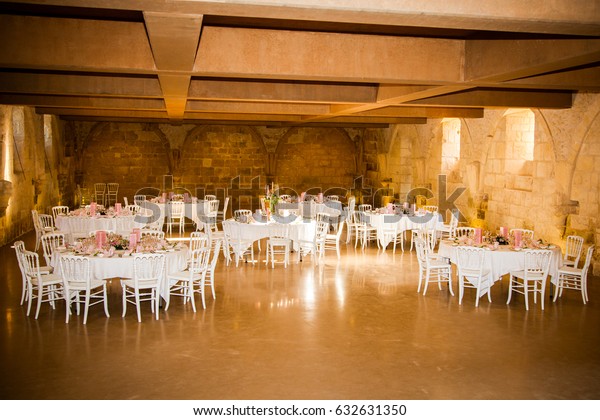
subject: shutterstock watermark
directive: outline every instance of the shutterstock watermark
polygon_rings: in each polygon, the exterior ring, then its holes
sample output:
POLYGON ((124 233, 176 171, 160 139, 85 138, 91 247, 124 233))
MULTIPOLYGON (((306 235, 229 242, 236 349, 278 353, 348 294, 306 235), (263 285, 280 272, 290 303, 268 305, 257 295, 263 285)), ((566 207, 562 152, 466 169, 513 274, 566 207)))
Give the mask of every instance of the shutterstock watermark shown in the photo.
MULTIPOLYGON (((215 196, 220 199, 220 209, 223 209, 223 199, 229 196, 230 210, 245 209, 253 210, 253 218, 257 221, 266 221, 267 217, 261 210, 260 196, 280 196, 284 194, 291 197, 291 201, 278 200, 275 212, 269 216, 279 223, 288 223, 296 220, 296 212, 300 209, 300 214, 307 219, 313 218, 317 212, 325 212, 331 215, 346 217, 349 210, 348 205, 336 200, 327 200, 328 196, 335 195, 343 200, 351 196, 355 197, 357 203, 361 203, 375 205, 379 196, 381 203, 384 196, 395 197, 394 214, 386 214, 386 222, 392 222, 403 215, 413 218, 415 222, 425 223, 433 217, 433 213, 416 213, 417 200, 436 202, 438 212, 441 216, 450 211, 464 221, 463 215, 456 203, 460 196, 466 191, 466 187, 457 187, 449 195, 447 189, 447 175, 439 174, 437 194, 429 188, 423 187, 414 188, 399 198, 393 188, 382 188, 374 190, 364 186, 365 182, 362 176, 354 179, 352 186, 342 186, 323 189, 319 187, 303 188, 301 192, 287 186, 268 183, 260 176, 252 178, 249 183, 241 183, 239 176, 231 179, 227 188, 218 188, 213 191, 215 196), (312 197, 309 201, 298 202, 301 196, 312 197), (323 197, 324 201, 314 202, 316 197, 323 197)), ((176 190, 177 194, 152 187, 141 188, 137 193, 152 192, 145 200, 135 200, 141 211, 136 215, 136 223, 153 223, 172 215, 174 210, 173 201, 183 201, 183 216, 194 221, 215 222, 217 213, 209 207, 204 197, 206 191, 204 186, 194 186, 193 189, 178 187, 170 189, 176 190)))

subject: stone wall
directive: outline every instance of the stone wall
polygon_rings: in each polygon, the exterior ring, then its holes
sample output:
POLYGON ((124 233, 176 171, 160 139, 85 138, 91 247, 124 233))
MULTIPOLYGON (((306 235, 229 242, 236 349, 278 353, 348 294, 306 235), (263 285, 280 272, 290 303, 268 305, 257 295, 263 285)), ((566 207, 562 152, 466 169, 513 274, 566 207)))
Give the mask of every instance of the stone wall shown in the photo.
POLYGON ((0 214, 0 245, 10 243, 23 234, 34 229, 30 210, 35 209, 42 213, 50 214, 52 206, 65 204, 70 205, 74 199, 74 183, 72 159, 64 156, 63 124, 54 117, 37 115, 32 109, 25 107, 0 106, 0 127, 2 162, 1 166, 2 186, 0 190, 0 208, 3 202, 7 205, 0 214))
MULTIPOLYGON (((0 188, 0 242, 5 243, 31 229, 30 209, 47 211, 55 204, 78 205, 77 185, 91 193, 95 182, 116 182, 120 184, 119 201, 148 186, 156 193, 166 190, 184 189, 193 194, 215 193, 220 197, 232 196, 231 208, 258 208, 258 198, 267 183, 273 182, 293 193, 302 191, 344 194, 350 189, 365 201, 379 206, 382 195, 393 194, 398 201, 404 201, 416 187, 431 190, 430 202, 450 199, 460 208, 465 224, 475 224, 494 230, 501 226, 534 228, 538 237, 563 244, 567 234, 575 233, 584 236, 587 244, 595 243, 600 233, 600 94, 576 94, 572 109, 558 110, 486 110, 483 118, 452 120, 431 119, 427 124, 393 126, 387 129, 279 128, 244 126, 198 126, 192 125, 62 122, 52 117, 36 115, 30 108, 2 106, 0 110, 0 132, 2 136, 2 184, 0 188), (447 191, 440 191, 439 174, 445 175, 447 191), (8 202, 4 216, 2 197, 8 202), (458 134, 458 143, 451 136, 458 134)), ((596 255, 595 272, 600 272, 600 263, 596 255)))
MULTIPOLYGON (((425 125, 394 128, 388 155, 388 165, 381 177, 391 177, 398 186, 412 173, 411 188, 423 187, 432 189, 434 200, 450 196, 456 188, 467 188, 455 202, 465 217, 465 224, 482 226, 493 231, 502 226, 531 228, 535 230, 537 237, 563 245, 568 234, 576 234, 586 237, 586 245, 596 243, 600 232, 600 94, 580 94, 575 96, 573 108, 564 110, 486 110, 483 119, 461 119, 460 148, 460 160, 450 168, 444 156, 448 148, 442 120, 431 120, 425 125), (438 174, 446 175, 448 192, 439 196, 438 174)), ((600 274, 600 262, 596 251, 594 263, 594 274, 600 274)), ((407 186, 398 188, 403 192, 407 186)))

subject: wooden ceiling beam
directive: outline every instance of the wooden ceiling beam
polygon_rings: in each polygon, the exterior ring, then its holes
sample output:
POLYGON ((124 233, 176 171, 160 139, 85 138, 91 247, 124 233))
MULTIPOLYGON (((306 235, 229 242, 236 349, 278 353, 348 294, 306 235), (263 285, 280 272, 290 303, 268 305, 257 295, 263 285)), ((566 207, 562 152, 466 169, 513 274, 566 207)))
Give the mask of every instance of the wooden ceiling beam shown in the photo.
POLYGON ((45 17, 6 15, 0 14, 0 39, 11 41, 0 43, 0 68, 41 69, 50 70, 107 72, 116 73, 124 72, 138 74, 155 72, 154 62, 143 23, 103 20, 45 17))
POLYGON ((317 82, 295 81, 249 80, 228 80, 200 79, 192 78, 189 91, 190 99, 216 100, 221 99, 230 99, 240 101, 260 101, 326 103, 336 102, 343 103, 357 103, 372 102, 376 100, 377 90, 377 84, 321 83, 317 82))
POLYGON ((163 96, 157 76, 130 76, 115 74, 89 74, 47 73, 8 71, 0 71, 0 92, 22 94, 26 93, 48 95, 99 96, 120 97, 155 98, 163 96))
POLYGON ((163 99, 116 98, 102 97, 80 96, 31 95, 12 94, 0 94, 0 103, 14 105, 45 107, 76 108, 90 108, 136 110, 165 110, 165 105, 163 99))
POLYGON ((213 77, 291 79, 322 81, 333 80, 350 82, 417 83, 428 80, 438 83, 457 83, 463 80, 464 41, 451 39, 362 35, 339 33, 309 32, 242 28, 204 27, 194 68, 195 76, 213 77))
POLYGON ((467 107, 513 107, 536 108, 567 108, 572 106, 572 92, 559 92, 535 91, 492 89, 473 89, 473 90, 444 95, 412 101, 408 104, 417 105, 448 106, 467 107))

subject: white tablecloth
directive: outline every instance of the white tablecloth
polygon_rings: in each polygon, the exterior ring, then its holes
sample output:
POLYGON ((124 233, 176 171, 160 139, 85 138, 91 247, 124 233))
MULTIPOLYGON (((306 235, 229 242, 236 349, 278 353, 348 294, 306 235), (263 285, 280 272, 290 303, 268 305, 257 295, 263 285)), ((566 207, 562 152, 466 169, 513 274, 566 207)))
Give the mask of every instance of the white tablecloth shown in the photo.
MULTIPOLYGON (((251 243, 269 236, 269 226, 274 222, 258 223, 260 222, 244 223, 240 223, 232 219, 230 219, 224 222, 224 228, 231 232, 231 237, 233 240, 240 239, 245 243, 251 243)), ((289 228, 289 236, 294 244, 294 249, 298 249, 296 242, 300 240, 309 241, 314 238, 316 229, 316 221, 300 218, 288 224, 289 228)))
MULTIPOLYGON (((484 263, 484 268, 490 270, 494 282, 500 280, 502 276, 508 274, 512 271, 522 270, 524 267, 524 251, 511 251, 508 245, 502 245, 499 249, 494 251, 490 250, 486 250, 486 257, 484 263)), ((552 283, 556 282, 558 270, 562 262, 562 255, 560 247, 556 246, 551 249, 553 252, 550 267, 549 274, 552 278, 552 283)), ((440 241, 438 254, 443 257, 449 258, 452 263, 456 263, 456 248, 452 241, 444 241, 440 241)))
POLYGON ((144 226, 144 223, 139 223, 134 216, 116 216, 112 217, 99 215, 94 217, 86 216, 71 216, 59 215, 56 219, 56 226, 60 232, 65 233, 68 242, 73 242, 73 233, 81 235, 82 234, 86 235, 90 232, 98 230, 109 230, 123 235, 127 235, 135 228, 140 228, 144 226))
POLYGON ((325 213, 331 216, 339 216, 342 212, 342 206, 340 202, 330 202, 324 203, 308 202, 309 201, 297 203, 280 202, 276 205, 277 210, 285 210, 285 209, 297 211, 299 215, 308 218, 315 218, 318 213, 325 213))
POLYGON ((428 227, 435 229, 436 220, 433 220, 433 213, 429 213, 425 215, 419 216, 398 215, 392 214, 381 214, 373 212, 365 212, 370 225, 377 228, 377 236, 380 246, 386 248, 392 238, 383 234, 385 224, 390 223, 398 223, 398 233, 409 230, 421 229, 428 227))
MULTIPOLYGON (((96 256, 90 257, 90 269, 92 277, 98 279, 123 278, 133 278, 133 256, 120 256, 122 252, 118 252, 112 257, 102 257, 96 256)), ((166 252, 165 267, 164 276, 162 280, 161 295, 165 301, 169 302, 169 285, 166 279, 166 274, 186 269, 188 256, 188 247, 182 246, 181 248, 172 252, 166 252)), ((52 264, 55 268, 55 273, 60 274, 60 268, 58 263, 59 253, 54 253, 52 260, 52 264)))
MULTIPOLYGON (((161 231, 165 220, 170 213, 169 210, 169 203, 156 203, 148 201, 140 202, 142 210, 148 213, 148 216, 143 218, 149 223, 159 222, 161 231)), ((216 212, 210 212, 208 201, 200 200, 202 201, 185 203, 184 210, 185 217, 191 220, 195 223, 199 220, 202 220, 203 216, 216 217, 216 212)))

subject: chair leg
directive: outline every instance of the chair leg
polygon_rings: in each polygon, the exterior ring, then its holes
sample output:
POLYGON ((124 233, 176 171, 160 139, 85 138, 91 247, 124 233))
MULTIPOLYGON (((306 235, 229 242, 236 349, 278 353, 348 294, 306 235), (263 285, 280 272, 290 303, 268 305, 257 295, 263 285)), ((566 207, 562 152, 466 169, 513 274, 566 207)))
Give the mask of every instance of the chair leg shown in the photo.
POLYGON ((103 301, 105 314, 107 317, 111 317, 110 316, 108 308, 107 289, 106 284, 104 284, 103 287, 103 297, 104 303, 103 301))
POLYGON ((85 298, 84 315, 83 324, 85 325, 87 321, 88 312, 89 308, 90 300, 90 290, 88 290, 87 289, 85 298))
POLYGON ((27 316, 31 315, 30 314, 31 308, 32 307, 33 293, 33 287, 30 283, 28 290, 28 299, 27 316))
POLYGON ((428 286, 430 276, 430 272, 429 269, 427 269, 425 275, 426 273, 425 277, 424 290, 423 294, 425 297, 428 286))
POLYGON ((188 293, 190 297, 192 305, 193 311, 194 312, 196 312, 195 298, 194 294, 194 290, 193 281, 190 281, 189 284, 189 291, 188 293))
POLYGON ((135 291, 135 302, 137 314, 138 322, 141 322, 141 315, 140 304, 139 295, 139 291, 137 288, 135 291))
POLYGON ((126 287, 123 283, 122 286, 122 309, 123 307, 122 313, 122 317, 125 317, 126 315, 127 306, 125 305, 127 304, 126 297, 126 287))
MULTIPOLYGON (((553 302, 556 302, 558 298, 559 294, 562 290, 561 289, 561 284, 562 280, 559 278, 555 286, 555 290, 553 300, 553 302)), ((584 298, 584 302, 585 304, 585 300, 584 298)))
POLYGON ((40 289, 40 287, 38 287, 38 295, 37 306, 35 315, 35 319, 39 318, 38 317, 41 306, 41 304, 44 292, 43 293, 44 288, 42 285, 40 289))
POLYGON ((205 296, 205 274, 206 274, 205 272, 202 276, 201 285, 200 291, 202 300, 203 309, 206 309, 205 296))
POLYGON ((509 289, 508 296, 506 304, 509 304, 511 300, 512 294, 513 282, 513 278, 514 277, 510 276, 509 283, 509 289))
POLYGON ((158 289, 154 288, 152 290, 152 294, 153 300, 152 298, 151 302, 155 307, 155 319, 158 320, 159 318, 160 294, 158 293, 158 289))

